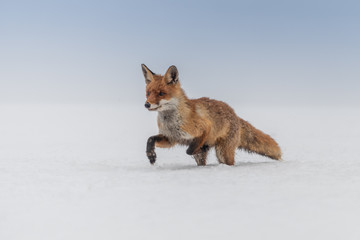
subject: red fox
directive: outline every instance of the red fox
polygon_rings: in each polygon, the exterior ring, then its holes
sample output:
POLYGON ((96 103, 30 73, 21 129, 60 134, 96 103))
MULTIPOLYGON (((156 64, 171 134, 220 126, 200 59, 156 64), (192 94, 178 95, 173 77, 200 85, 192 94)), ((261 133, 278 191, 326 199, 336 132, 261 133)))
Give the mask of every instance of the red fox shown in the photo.
POLYGON ((153 73, 146 65, 142 64, 142 70, 145 78, 146 86, 146 99, 145 107, 150 111, 158 111, 158 122, 159 134, 150 137, 147 142, 146 153, 151 164, 155 164, 156 158, 155 147, 165 148, 169 148, 177 144, 188 146, 186 153, 193 156, 199 166, 206 165, 206 160, 209 149, 215 147, 216 155, 219 162, 229 165, 234 165, 235 149, 242 149, 252 153, 256 153, 277 160, 281 160, 281 150, 277 143, 270 136, 255 128, 251 124, 237 116, 232 108, 224 102, 211 99, 205 97, 197 99, 189 99, 180 85, 178 69, 174 66, 170 66, 164 76, 153 73))

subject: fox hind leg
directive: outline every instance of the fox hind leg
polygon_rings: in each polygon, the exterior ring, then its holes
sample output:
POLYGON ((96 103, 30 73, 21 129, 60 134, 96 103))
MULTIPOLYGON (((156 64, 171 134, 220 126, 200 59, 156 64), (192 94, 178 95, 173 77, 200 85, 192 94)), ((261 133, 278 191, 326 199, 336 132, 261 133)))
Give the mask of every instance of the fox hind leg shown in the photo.
POLYGON ((235 155, 236 146, 234 146, 226 144, 226 142, 222 142, 224 143, 220 143, 215 146, 216 155, 219 162, 222 163, 229 165, 234 165, 234 161, 235 155))

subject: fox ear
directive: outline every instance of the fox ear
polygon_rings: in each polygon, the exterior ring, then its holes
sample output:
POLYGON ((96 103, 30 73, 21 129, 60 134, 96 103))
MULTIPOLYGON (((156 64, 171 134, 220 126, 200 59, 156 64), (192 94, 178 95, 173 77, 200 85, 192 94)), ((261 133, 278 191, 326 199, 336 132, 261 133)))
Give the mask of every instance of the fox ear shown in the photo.
POLYGON ((146 84, 149 84, 152 80, 153 82, 153 75, 155 75, 145 64, 141 64, 142 69, 145 79, 146 84))
POLYGON ((167 83, 168 84, 176 84, 178 82, 179 78, 178 70, 177 70, 176 66, 172 65, 173 66, 170 66, 165 75, 165 79, 167 83))

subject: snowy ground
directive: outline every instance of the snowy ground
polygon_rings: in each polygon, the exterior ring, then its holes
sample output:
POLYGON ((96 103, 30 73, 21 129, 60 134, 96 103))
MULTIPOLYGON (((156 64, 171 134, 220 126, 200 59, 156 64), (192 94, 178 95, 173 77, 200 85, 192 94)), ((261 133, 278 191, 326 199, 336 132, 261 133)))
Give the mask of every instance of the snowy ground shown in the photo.
POLYGON ((258 107, 240 106, 235 108, 237 113, 258 128, 270 134, 278 141, 284 152, 284 161, 278 162, 254 155, 238 152, 235 166, 231 167, 218 164, 212 151, 208 167, 197 167, 194 160, 185 154, 185 148, 179 147, 169 150, 157 149, 158 158, 155 166, 150 165, 145 155, 145 144, 148 136, 156 133, 156 113, 147 112, 142 106, 36 105, 0 105, 0 239, 8 240, 15 239, 217 239, 331 239, 360 239, 360 161, 358 154, 360 139, 360 113, 357 108, 301 107, 258 107))

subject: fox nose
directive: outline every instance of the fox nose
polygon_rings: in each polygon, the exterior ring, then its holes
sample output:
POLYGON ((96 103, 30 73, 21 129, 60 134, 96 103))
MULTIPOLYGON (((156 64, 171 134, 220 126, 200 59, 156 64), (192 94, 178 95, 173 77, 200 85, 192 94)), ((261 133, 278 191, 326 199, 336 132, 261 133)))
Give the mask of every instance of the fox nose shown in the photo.
POLYGON ((145 108, 150 108, 151 104, 148 102, 145 103, 145 108))

